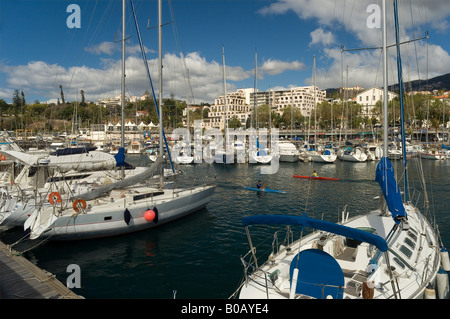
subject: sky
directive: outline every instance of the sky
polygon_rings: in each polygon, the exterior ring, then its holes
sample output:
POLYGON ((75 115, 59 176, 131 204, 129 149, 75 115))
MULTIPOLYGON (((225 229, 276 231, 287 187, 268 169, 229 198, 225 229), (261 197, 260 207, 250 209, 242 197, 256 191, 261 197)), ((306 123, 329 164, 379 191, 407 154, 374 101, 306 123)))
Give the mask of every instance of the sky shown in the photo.
MULTIPOLYGON (((256 88, 263 91, 315 84, 323 89, 358 85, 365 88, 382 85, 382 54, 380 49, 347 51, 341 49, 380 47, 382 43, 381 19, 380 14, 381 0, 162 0, 163 97, 172 96, 193 103, 211 103, 224 93, 223 58, 225 62, 226 91, 231 92, 241 88, 256 88)), ((67 101, 81 100, 80 90, 84 91, 85 99, 92 102, 120 94, 121 72, 122 2, 117 0, 0 0, 0 98, 10 103, 15 89, 24 92, 27 103, 53 101, 60 97, 61 84, 67 101), (74 10, 71 5, 77 5, 80 11, 74 10)), ((400 42, 417 39, 429 34, 429 38, 402 45, 401 50, 404 81, 427 79, 450 72, 450 3, 446 0, 399 0, 400 42)), ((128 96, 141 95, 151 88, 142 57, 129 0, 126 0, 126 92, 128 96)), ((158 16, 156 0, 133 0, 140 32, 145 50, 154 89, 158 93, 158 16)), ((395 43, 392 0, 387 0, 388 45, 395 43)), ((388 68, 390 84, 397 83, 395 46, 388 50, 389 61, 388 68)))

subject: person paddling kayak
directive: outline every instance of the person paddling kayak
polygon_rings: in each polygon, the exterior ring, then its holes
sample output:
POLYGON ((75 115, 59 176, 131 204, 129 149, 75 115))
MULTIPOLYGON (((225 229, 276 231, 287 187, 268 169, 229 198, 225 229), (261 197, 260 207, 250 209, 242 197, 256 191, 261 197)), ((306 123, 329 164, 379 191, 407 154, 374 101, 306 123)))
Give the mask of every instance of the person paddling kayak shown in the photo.
POLYGON ((318 176, 315 170, 314 169, 314 173, 313 171, 312 177, 318 177, 318 176))
POLYGON ((257 189, 264 189, 265 188, 265 184, 263 187, 261 180, 259 180, 256 186, 257 189))

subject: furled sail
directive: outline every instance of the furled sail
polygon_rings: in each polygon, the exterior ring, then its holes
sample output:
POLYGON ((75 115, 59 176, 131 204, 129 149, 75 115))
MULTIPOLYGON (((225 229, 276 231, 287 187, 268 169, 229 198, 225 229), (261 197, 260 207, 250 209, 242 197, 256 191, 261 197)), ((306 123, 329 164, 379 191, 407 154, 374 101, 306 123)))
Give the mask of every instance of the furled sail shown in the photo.
POLYGON ((123 179, 111 184, 104 185, 96 188, 95 189, 80 195, 76 195, 73 199, 77 199, 90 200, 103 196, 111 191, 111 190, 125 188, 136 184, 146 180, 150 178, 160 171, 162 162, 162 158, 160 155, 155 162, 148 168, 140 174, 135 176, 123 179))
POLYGON ((375 179, 380 185, 389 210, 391 213, 394 220, 397 224, 401 221, 403 217, 407 219, 407 215, 403 203, 398 184, 394 176, 394 170, 390 162, 387 157, 383 157, 380 161, 377 166, 375 179))
POLYGON ((60 156, 50 155, 44 153, 38 154, 29 153, 18 151, 0 151, 1 154, 13 160, 18 161, 30 166, 41 165, 45 165, 51 168, 56 168, 60 172, 67 172, 71 170, 80 171, 89 171, 96 170, 113 169, 116 165, 116 159, 112 155, 102 152, 96 151, 92 151, 88 153, 83 153, 60 156))

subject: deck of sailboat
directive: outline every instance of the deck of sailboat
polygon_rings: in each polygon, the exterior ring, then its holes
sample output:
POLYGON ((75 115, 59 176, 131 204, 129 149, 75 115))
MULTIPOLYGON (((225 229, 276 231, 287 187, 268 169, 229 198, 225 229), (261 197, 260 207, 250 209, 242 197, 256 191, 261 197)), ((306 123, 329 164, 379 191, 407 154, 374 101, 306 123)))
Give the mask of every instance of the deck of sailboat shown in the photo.
MULTIPOLYGON (((296 241, 286 248, 282 249, 250 276, 248 282, 243 284, 239 298, 288 298, 291 281, 289 269, 293 258, 301 251, 312 249, 319 249, 330 255, 339 265, 344 276, 343 299, 361 299, 364 282, 373 281, 375 286, 373 298, 395 298, 392 287, 392 283, 398 286, 397 291, 401 291, 401 298, 418 298, 422 296, 427 282, 432 282, 433 278, 423 279, 435 275, 440 262, 437 242, 430 242, 430 237, 425 234, 432 230, 426 221, 411 206, 406 205, 409 218, 409 229, 397 228, 391 233, 394 226, 394 222, 391 216, 384 216, 380 210, 376 210, 348 221, 345 225, 350 227, 364 230, 378 235, 385 239, 391 236, 392 241, 396 243, 388 248, 390 269, 386 269, 385 254, 379 254, 377 249, 369 243, 356 241, 342 236, 323 232, 314 232, 296 241), (382 260, 380 268, 372 261, 378 259, 382 260), (391 270, 393 275, 393 280, 388 276, 391 270)), ((295 298, 310 298, 302 293, 296 294, 295 298)))

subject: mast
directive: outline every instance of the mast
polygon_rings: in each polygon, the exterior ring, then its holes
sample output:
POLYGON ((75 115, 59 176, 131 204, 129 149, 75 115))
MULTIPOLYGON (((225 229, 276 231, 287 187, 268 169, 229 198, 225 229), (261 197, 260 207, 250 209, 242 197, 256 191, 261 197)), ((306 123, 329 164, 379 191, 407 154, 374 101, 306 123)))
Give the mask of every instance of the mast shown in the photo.
MULTIPOLYGON (((159 140, 159 149, 160 155, 163 159, 164 154, 163 141, 163 137, 162 130, 163 132, 162 99, 163 90, 162 85, 163 85, 162 70, 162 1, 158 0, 158 38, 159 56, 158 61, 159 69, 159 97, 158 101, 159 115, 159 123, 160 127, 159 132, 160 137, 159 140)), ((162 189, 163 185, 164 175, 164 169, 165 168, 161 167, 160 180, 160 188, 162 189)))
POLYGON ((224 98, 224 102, 225 120, 225 130, 228 129, 228 107, 226 95, 227 95, 226 86, 226 71, 225 62, 224 45, 223 47, 222 57, 223 67, 223 82, 224 98))
POLYGON ((382 1, 383 19, 383 30, 382 34, 383 44, 383 115, 383 137, 384 141, 383 146, 383 157, 387 158, 388 154, 387 135, 388 137, 388 123, 387 119, 388 109, 388 96, 387 71, 388 73, 387 66, 387 41, 386 18, 386 7, 385 0, 382 1))
POLYGON ((253 114, 253 118, 252 125, 254 120, 255 123, 255 128, 256 130, 258 125, 257 112, 256 108, 257 106, 257 51, 255 48, 255 63, 254 82, 254 101, 253 114))
POLYGON ((403 91, 402 70, 400 49, 399 38, 399 33, 398 10, 398 4, 396 0, 394 2, 394 14, 396 43, 397 59, 398 80, 399 88, 400 115, 401 119, 401 133, 402 147, 402 151, 404 166, 404 201, 406 202, 408 201, 407 180, 407 162, 406 149, 405 126, 404 106, 403 95, 403 91))
POLYGON ((317 153, 318 150, 317 145, 317 136, 316 132, 317 128, 316 115, 317 104, 316 95, 316 65, 315 54, 313 57, 313 78, 314 102, 314 142, 315 144, 314 149, 317 153))
MULTIPOLYGON (((125 0, 122 0, 122 66, 121 89, 121 146, 124 151, 125 147, 125 139, 124 135, 125 123, 124 117, 125 101, 125 22, 126 24, 125 13, 126 7, 125 0)), ((121 175, 123 179, 125 174, 124 171, 124 167, 122 164, 121 171, 121 175)))

